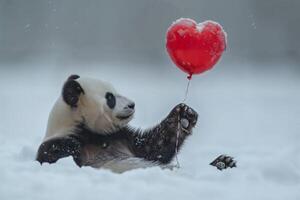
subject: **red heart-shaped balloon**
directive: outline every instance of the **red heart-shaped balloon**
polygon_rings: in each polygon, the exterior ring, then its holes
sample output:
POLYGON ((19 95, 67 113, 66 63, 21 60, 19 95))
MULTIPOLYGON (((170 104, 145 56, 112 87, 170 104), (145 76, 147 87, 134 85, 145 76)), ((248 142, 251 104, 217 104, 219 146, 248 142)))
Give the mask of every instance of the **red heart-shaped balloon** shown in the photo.
POLYGON ((210 69, 217 63, 226 47, 226 34, 222 27, 218 23, 211 21, 206 21, 202 23, 198 24, 192 19, 185 18, 181 18, 172 24, 169 28, 167 32, 166 39, 166 47, 170 57, 177 66, 182 70, 190 75, 190 78, 194 74, 198 74, 210 69))

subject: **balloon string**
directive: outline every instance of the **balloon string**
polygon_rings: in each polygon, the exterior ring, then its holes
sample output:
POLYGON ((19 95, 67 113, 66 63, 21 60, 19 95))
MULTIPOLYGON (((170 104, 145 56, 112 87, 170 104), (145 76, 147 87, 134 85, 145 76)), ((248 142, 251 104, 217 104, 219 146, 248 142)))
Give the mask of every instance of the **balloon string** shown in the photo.
POLYGON ((177 131, 176 140, 175 153, 176 163, 175 167, 178 168, 180 168, 180 164, 178 158, 178 150, 179 136, 181 131, 180 122, 180 117, 178 114, 178 122, 177 131))
MULTIPOLYGON (((176 139, 175 154, 176 163, 175 167, 178 168, 180 168, 180 164, 178 159, 178 155, 179 141, 179 137, 181 132, 180 115, 178 115, 178 121, 177 132, 176 139)), ((187 98, 190 85, 191 79, 192 78, 188 78, 188 81, 187 86, 185 91, 185 95, 183 100, 182 103, 186 103, 185 102, 187 98)))
POLYGON ((183 101, 184 104, 187 98, 188 93, 190 85, 191 79, 188 79, 187 87, 186 88, 185 95, 183 101))

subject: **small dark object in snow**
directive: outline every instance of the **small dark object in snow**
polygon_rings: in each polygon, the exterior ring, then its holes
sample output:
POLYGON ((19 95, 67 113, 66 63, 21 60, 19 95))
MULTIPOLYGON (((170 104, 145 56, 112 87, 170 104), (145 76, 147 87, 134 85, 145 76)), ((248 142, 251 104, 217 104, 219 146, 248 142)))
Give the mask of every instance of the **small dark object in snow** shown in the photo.
POLYGON ((216 158, 213 162, 210 163, 210 165, 217 167, 217 169, 221 170, 225 169, 229 167, 231 168, 236 167, 236 162, 233 157, 225 155, 220 155, 220 156, 216 158))

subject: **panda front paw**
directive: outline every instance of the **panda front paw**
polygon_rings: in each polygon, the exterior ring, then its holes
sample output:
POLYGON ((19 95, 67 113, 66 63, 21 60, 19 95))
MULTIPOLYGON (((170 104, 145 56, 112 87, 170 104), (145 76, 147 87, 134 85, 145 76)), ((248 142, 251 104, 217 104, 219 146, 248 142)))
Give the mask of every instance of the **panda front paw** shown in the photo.
POLYGON ((178 105, 171 111, 171 116, 176 119, 174 120, 180 123, 180 126, 183 131, 188 134, 191 133, 192 128, 195 127, 196 124, 198 119, 198 115, 196 111, 187 105, 183 103, 182 103, 178 105))
POLYGON ((42 164, 46 162, 47 163, 54 163, 61 158, 69 156, 73 156, 74 159, 79 158, 80 154, 81 145, 75 138, 69 137, 64 137, 62 138, 55 138, 47 141, 41 144, 38 150, 36 160, 42 164))

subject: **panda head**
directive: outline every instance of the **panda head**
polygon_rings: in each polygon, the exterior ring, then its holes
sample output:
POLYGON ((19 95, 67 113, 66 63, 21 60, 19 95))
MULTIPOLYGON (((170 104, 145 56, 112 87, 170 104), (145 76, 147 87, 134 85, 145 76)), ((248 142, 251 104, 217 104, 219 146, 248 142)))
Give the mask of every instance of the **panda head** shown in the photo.
POLYGON ((113 86, 106 82, 94 79, 88 78, 81 78, 77 75, 71 75, 67 80, 64 85, 62 91, 62 98, 61 98, 69 111, 68 112, 72 120, 82 123, 92 130, 105 134, 115 131, 127 125, 133 117, 135 110, 135 103, 127 98, 117 93, 113 86))

